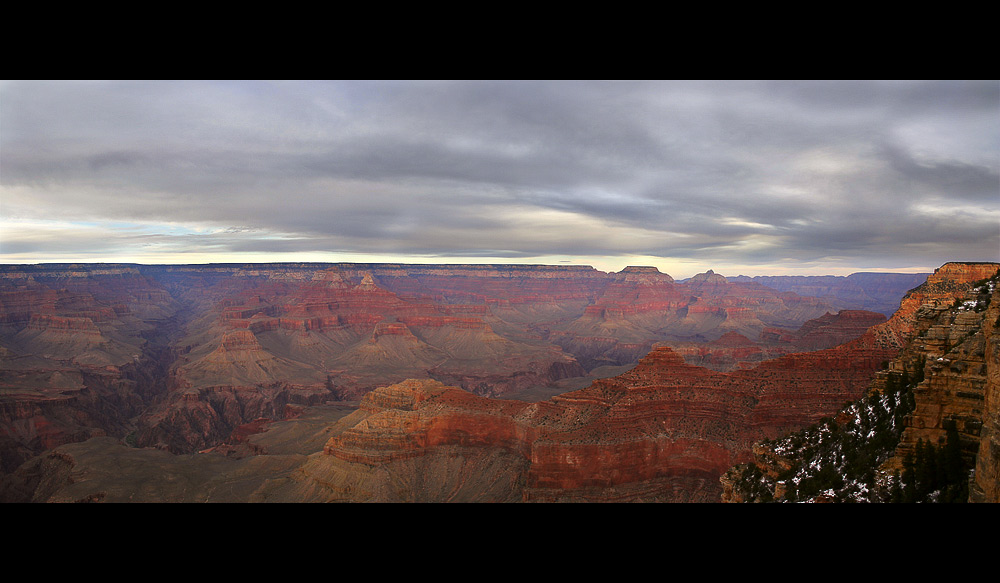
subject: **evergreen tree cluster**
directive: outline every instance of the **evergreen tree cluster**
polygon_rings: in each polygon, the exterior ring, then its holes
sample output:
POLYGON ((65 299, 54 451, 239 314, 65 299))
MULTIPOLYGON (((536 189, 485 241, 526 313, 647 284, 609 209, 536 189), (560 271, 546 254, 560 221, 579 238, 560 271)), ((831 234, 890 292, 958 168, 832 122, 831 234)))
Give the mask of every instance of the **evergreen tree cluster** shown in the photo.
POLYGON ((905 503, 923 502, 960 503, 968 500, 969 473, 972 465, 962 455, 959 435, 954 420, 945 421, 946 439, 945 444, 937 445, 919 439, 914 453, 908 452, 903 461, 904 468, 901 476, 897 476, 893 481, 890 501, 905 503))
POLYGON ((988 309, 990 305, 993 293, 1000 281, 1000 273, 990 278, 978 281, 972 284, 967 299, 957 298, 951 307, 963 310, 972 310, 976 312, 982 312, 988 309))
MULTIPOLYGON (((923 380, 925 357, 921 355, 913 367, 913 374, 888 372, 883 393, 874 392, 855 402, 847 404, 836 417, 849 420, 841 425, 830 417, 806 429, 765 445, 791 467, 774 479, 752 464, 742 466, 730 474, 737 494, 747 502, 771 502, 779 481, 785 486, 780 501, 810 501, 822 498, 845 502, 966 502, 972 462, 962 455, 959 434, 954 420, 945 423, 946 436, 944 443, 934 444, 919 440, 915 449, 903 459, 903 472, 888 476, 881 475, 877 470, 896 450, 904 428, 902 420, 916 408, 912 389, 923 380)), ((955 300, 953 308, 959 311, 983 312, 989 307, 1000 280, 999 272, 992 277, 976 282, 966 296, 955 300)), ((1000 315, 993 324, 1000 327, 1000 315)))
POLYGON ((815 500, 820 495, 830 500, 844 502, 893 502, 891 488, 879 482, 878 467, 893 454, 904 429, 903 419, 916 408, 912 390, 922 379, 923 366, 921 362, 914 377, 906 373, 888 373, 884 390, 847 404, 838 417, 849 419, 840 425, 834 418, 828 418, 806 429, 768 444, 776 454, 791 462, 791 466, 776 479, 769 478, 752 465, 746 466, 734 486, 746 501, 769 502, 777 481, 784 482, 785 493, 781 501, 795 502, 815 500))

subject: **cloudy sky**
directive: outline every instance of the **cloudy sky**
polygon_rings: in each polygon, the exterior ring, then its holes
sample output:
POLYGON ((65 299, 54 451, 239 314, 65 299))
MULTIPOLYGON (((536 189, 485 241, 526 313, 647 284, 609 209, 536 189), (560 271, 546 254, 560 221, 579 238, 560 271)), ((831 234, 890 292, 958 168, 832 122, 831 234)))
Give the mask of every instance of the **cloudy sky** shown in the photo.
POLYGON ((929 271, 947 261, 1000 261, 1000 82, 981 82, 734 82, 514 81, 477 82, 159 81, 128 82, 4 81, 0 83, 0 263, 81 262, 195 263, 254 261, 367 261, 588 264, 609 272, 631 265, 654 265, 680 279, 710 269, 723 274, 846 274, 856 271, 929 271))

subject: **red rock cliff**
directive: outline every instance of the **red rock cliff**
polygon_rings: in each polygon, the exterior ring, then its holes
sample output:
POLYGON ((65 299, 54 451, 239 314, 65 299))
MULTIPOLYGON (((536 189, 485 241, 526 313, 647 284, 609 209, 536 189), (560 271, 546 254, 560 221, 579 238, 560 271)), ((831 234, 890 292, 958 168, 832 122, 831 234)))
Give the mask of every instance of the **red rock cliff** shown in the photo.
POLYGON ((410 381, 367 394, 358 413, 344 420, 346 427, 323 449, 328 461, 315 460, 309 471, 317 480, 335 470, 372 480, 362 467, 443 454, 445 447, 472 448, 480 458, 488 451, 501 450, 520 459, 517 476, 507 476, 511 482, 523 482, 522 499, 530 501, 579 500, 715 501, 720 496, 719 475, 734 463, 747 460, 752 442, 816 421, 865 389, 885 355, 871 351, 831 350, 790 356, 765 363, 753 370, 726 374, 688 365, 671 349, 662 346, 645 357, 636 368, 618 377, 597 381, 591 386, 538 403, 483 399, 430 381, 410 381))

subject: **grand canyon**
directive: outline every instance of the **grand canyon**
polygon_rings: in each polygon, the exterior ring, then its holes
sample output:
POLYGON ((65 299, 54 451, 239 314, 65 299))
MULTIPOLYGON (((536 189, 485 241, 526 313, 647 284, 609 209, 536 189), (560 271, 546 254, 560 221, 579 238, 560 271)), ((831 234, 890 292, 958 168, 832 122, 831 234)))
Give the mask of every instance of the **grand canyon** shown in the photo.
POLYGON ((0 502, 9 503, 719 503, 982 503, 1000 499, 1000 302, 996 301, 1000 264, 1000 85, 994 80, 1 80, 0 101, 0 502))
POLYGON ((679 281, 653 267, 633 266, 614 273, 576 265, 289 263, 178 265, 106 264, 0 265, 0 499, 9 502, 617 502, 621 501, 696 502, 744 501, 732 491, 732 468, 763 460, 761 445, 816 423, 884 385, 888 373, 927 367, 919 406, 909 417, 895 465, 920 437, 941 439, 949 421, 958 420, 966 455, 977 466, 973 501, 997 501, 998 352, 995 337, 997 263, 951 263, 929 273, 856 273, 849 276, 726 276, 709 271, 679 281), (941 366, 959 338, 979 338, 973 364, 941 366))

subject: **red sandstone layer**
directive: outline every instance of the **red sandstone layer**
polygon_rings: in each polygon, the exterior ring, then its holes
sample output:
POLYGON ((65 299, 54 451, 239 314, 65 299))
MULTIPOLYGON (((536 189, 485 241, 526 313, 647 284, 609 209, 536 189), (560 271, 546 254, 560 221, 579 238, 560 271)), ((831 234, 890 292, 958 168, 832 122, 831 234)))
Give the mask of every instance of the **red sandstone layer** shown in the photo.
MULTIPOLYGON (((135 382, 138 391, 151 392, 146 384, 186 395, 191 391, 266 392, 271 383, 283 383, 299 394, 353 399, 374 387, 412 377, 435 378, 482 394, 497 395, 583 374, 583 367, 635 362, 658 341, 673 337, 720 338, 728 332, 760 333, 765 327, 790 329, 829 307, 823 302, 744 283, 731 283, 711 272, 680 283, 652 268, 631 267, 611 275, 588 268, 535 266, 287 265, 145 266, 11 266, 0 275, 0 371, 19 395, 60 390, 43 379, 57 370, 85 370, 135 382), (153 329, 177 313, 183 304, 183 334, 171 334, 168 345, 150 351, 153 329)), ((157 409, 150 418, 166 425, 142 428, 152 435, 169 430, 169 412, 157 409)), ((184 431, 219 432, 184 421, 184 431)), ((185 400, 171 398, 159 406, 168 407, 185 400)), ((183 440, 197 443, 200 437, 188 434, 183 440)))
POLYGON ((485 399, 432 381, 409 381, 367 394, 358 413, 344 420, 349 427, 331 440, 323 451, 338 464, 385 464, 430 455, 449 447, 499 449, 522 457, 526 463, 524 500, 537 500, 629 498, 619 490, 648 482, 670 483, 670 492, 643 493, 660 500, 713 499, 719 495, 718 476, 734 464, 747 460, 752 442, 812 423, 863 392, 889 352, 838 349, 786 356, 747 371, 724 374, 689 365, 670 348, 660 347, 644 358, 637 367, 618 377, 596 381, 592 386, 537 403, 485 399))
MULTIPOLYGON (((685 364, 680 356, 665 346, 655 349, 628 373, 540 403, 510 405, 511 411, 490 411, 488 423, 481 419, 484 406, 476 397, 437 386, 431 391, 417 382, 389 388, 383 396, 373 392, 351 427, 326 445, 326 460, 317 459, 306 475, 320 476, 335 458, 343 475, 351 475, 351 463, 379 464, 438 455, 446 449, 462 446, 489 450, 498 448, 522 457, 523 500, 712 499, 719 494, 718 477, 731 466, 748 460, 753 442, 805 426, 837 411, 844 402, 858 398, 867 389, 878 370, 899 351, 895 340, 911 332, 915 303, 947 301, 949 288, 961 289, 963 282, 944 278, 913 291, 892 320, 874 326, 859 339, 834 348, 783 356, 747 370, 723 374, 685 364), (448 407, 435 406, 440 394, 450 395, 448 407), (434 426, 447 426, 449 431, 431 432, 434 426), (496 444, 490 443, 490 434, 501 436, 496 444)), ((845 322, 875 321, 869 314, 844 313, 845 322)), ((747 344, 732 334, 722 343, 733 347, 747 344)), ((981 274, 956 270, 960 281, 981 274)), ((712 286, 723 285, 709 276, 703 279, 712 286)), ((349 497, 350 487, 335 494, 349 497)))

